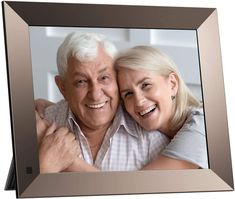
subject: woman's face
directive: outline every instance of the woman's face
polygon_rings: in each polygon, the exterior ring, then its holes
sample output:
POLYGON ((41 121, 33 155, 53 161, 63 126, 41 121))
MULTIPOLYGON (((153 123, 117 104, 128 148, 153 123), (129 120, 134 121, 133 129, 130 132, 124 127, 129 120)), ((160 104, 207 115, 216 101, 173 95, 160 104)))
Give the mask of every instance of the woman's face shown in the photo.
POLYGON ((172 114, 173 105, 173 101, 171 97, 176 95, 178 87, 178 82, 175 74, 171 73, 168 77, 161 76, 157 74, 152 71, 140 70, 134 70, 122 68, 118 72, 118 80, 120 92, 122 98, 124 102, 125 107, 127 111, 144 129, 149 130, 158 130, 164 133, 168 132, 169 121, 172 114))

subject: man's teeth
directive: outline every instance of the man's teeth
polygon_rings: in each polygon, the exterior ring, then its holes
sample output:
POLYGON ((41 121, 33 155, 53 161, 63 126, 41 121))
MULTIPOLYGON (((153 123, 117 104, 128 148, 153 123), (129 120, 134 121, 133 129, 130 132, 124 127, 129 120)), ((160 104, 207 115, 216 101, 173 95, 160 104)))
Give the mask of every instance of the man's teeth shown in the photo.
POLYGON ((153 105, 147 108, 147 109, 138 113, 142 116, 148 113, 154 109, 156 108, 156 104, 154 105, 153 105))
POLYGON ((94 104, 87 105, 89 108, 96 109, 102 108, 105 104, 107 102, 102 102, 104 103, 94 104))

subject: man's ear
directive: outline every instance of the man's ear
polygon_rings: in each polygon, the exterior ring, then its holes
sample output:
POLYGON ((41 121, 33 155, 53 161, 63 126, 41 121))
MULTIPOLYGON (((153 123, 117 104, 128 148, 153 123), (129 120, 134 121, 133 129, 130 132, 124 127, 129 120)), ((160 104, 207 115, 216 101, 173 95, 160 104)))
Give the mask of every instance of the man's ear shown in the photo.
POLYGON ((65 85, 63 79, 58 75, 56 75, 55 78, 55 82, 60 91, 64 98, 65 98, 65 85))
POLYGON ((174 72, 170 73, 168 78, 172 94, 172 96, 176 96, 176 95, 178 91, 178 84, 179 84, 178 80, 178 76, 174 73, 172 73, 174 72))

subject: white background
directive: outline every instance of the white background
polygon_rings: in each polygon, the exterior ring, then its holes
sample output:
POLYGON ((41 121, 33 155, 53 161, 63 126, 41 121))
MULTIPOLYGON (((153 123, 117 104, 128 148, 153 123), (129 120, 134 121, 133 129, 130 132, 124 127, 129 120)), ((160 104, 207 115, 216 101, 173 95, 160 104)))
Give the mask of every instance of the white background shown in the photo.
MULTIPOLYGON (((226 101, 227 105, 231 151, 234 165, 235 153, 235 137, 234 133, 235 129, 235 122, 233 121, 235 117, 235 89, 233 88, 235 84, 234 72, 235 62, 234 64, 235 48, 234 50, 235 42, 235 31, 234 18, 235 20, 234 0, 139 0, 138 5, 172 6, 185 7, 191 6, 192 7, 214 7, 218 9, 219 22, 221 46, 223 65, 225 84, 226 101)), ((12 155, 12 153, 10 123, 8 99, 8 92, 5 62, 5 52, 3 32, 3 27, 1 23, 0 28, 0 130, 0 198, 15 198, 15 191, 4 191, 4 187, 12 155)), ((190 198, 191 199, 206 199, 223 198, 230 199, 235 198, 235 191, 231 192, 217 192, 195 193, 160 194, 125 195, 109 196, 79 197, 80 199, 91 198, 98 199, 103 198, 110 199, 120 198, 137 199, 150 198, 167 199, 171 198, 178 199, 190 198)), ((137 0, 104 0, 100 1, 90 0, 81 0, 79 1, 70 1, 68 2, 81 3, 124 4, 133 5, 137 4, 137 0)), ((58 0, 56 2, 62 2, 64 1, 58 0)), ((1 14, 1 22, 2 20, 2 12, 1 14)), ((156 183, 158 183, 156 178, 156 183)))

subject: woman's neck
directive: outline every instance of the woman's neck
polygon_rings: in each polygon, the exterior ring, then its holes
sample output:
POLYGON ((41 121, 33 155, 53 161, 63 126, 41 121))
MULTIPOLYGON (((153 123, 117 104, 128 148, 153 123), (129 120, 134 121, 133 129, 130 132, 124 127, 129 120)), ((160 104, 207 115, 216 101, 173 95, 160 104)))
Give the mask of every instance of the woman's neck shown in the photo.
POLYGON ((167 136, 169 137, 167 138, 173 139, 174 137, 182 127, 184 124, 187 118, 186 116, 182 122, 182 119, 180 123, 180 120, 178 124, 179 124, 177 128, 172 126, 172 125, 169 121, 168 124, 167 123, 166 128, 161 131, 161 130, 159 131, 165 134, 167 136))

